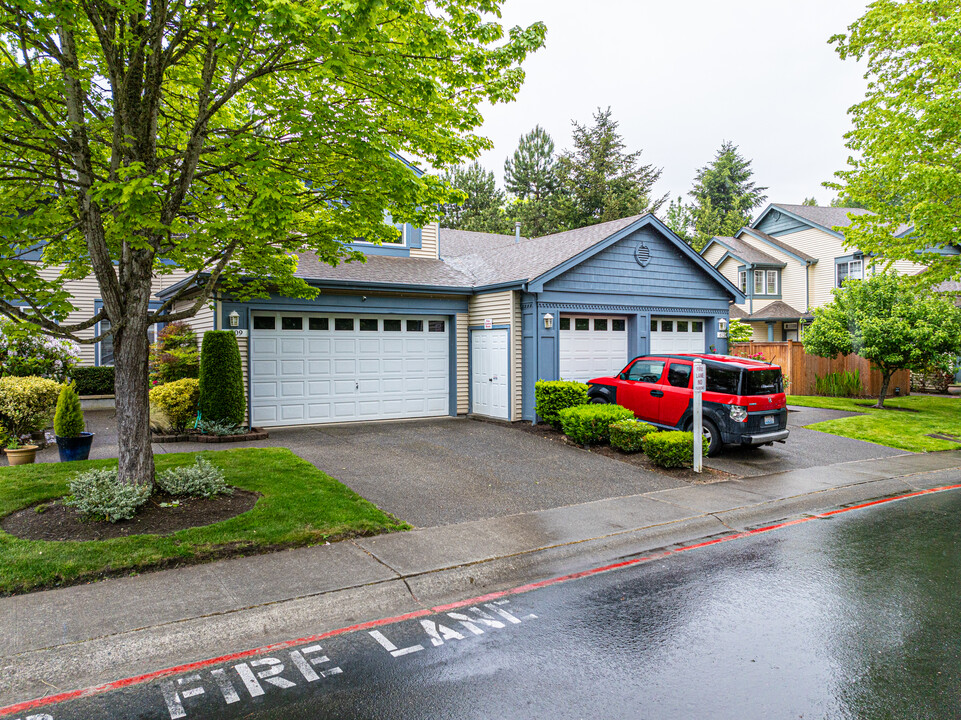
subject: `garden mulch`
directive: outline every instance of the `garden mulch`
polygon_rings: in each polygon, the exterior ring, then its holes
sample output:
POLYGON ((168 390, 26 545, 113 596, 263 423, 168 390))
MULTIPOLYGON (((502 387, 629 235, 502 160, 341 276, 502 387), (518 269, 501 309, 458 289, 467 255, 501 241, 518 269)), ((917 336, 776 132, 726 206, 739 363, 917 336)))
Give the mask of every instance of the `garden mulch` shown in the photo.
POLYGON ((703 465, 703 473, 697 474, 690 468, 665 468, 655 465, 643 452, 633 453, 624 453, 605 445, 585 447, 572 441, 562 432, 545 423, 532 425, 528 422, 516 422, 509 425, 513 428, 573 447, 635 466, 645 470, 694 484, 710 484, 732 479, 738 476, 703 465))
POLYGON ((252 509, 260 497, 259 493, 234 488, 233 493, 206 498, 174 497, 162 492, 155 493, 133 518, 114 523, 84 519, 75 509, 64 505, 58 500, 35 504, 8 515, 0 524, 4 531, 20 539, 51 541, 93 541, 147 534, 154 535, 168 535, 181 530, 209 525, 233 518, 252 509), (161 507, 165 504, 177 503, 177 506, 161 507))

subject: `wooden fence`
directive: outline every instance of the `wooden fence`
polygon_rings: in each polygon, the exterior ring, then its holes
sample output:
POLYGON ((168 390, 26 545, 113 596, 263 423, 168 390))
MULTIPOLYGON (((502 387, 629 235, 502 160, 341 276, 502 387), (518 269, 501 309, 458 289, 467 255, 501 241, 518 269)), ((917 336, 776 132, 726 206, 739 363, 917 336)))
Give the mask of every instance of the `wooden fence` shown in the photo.
MULTIPOLYGON (((865 396, 876 396, 880 393, 882 380, 881 373, 872 369, 868 360, 857 355, 839 356, 833 360, 812 355, 805 353, 803 343, 791 341, 783 342, 751 342, 732 344, 730 352, 736 355, 747 356, 760 352, 766 360, 781 367, 783 373, 791 380, 787 393, 797 395, 815 395, 815 376, 823 377, 834 372, 846 371, 850 372, 859 371, 865 396)), ((910 371, 898 371, 893 375, 888 388, 888 396, 894 396, 896 388, 900 388, 900 395, 908 395, 910 391, 910 371)))

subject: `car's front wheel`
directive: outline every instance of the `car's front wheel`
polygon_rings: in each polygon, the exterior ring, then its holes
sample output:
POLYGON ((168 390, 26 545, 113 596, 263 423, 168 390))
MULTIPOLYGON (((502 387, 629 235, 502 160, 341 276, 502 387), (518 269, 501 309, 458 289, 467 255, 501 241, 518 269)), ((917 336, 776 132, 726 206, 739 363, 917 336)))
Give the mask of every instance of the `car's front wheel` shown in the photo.
MULTIPOLYGON (((720 433, 716 425, 710 420, 706 418, 702 420, 702 442, 707 448, 707 453, 709 457, 714 457, 720 452, 722 445, 720 433)), ((692 431, 693 423, 687 428, 692 431)))

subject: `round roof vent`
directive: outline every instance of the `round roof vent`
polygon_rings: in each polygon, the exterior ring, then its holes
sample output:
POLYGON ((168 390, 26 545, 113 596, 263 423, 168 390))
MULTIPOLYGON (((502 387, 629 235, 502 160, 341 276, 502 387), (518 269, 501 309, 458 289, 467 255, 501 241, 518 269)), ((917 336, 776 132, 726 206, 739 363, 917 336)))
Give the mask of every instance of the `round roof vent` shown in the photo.
POLYGON ((641 267, 646 267, 649 263, 651 259, 651 252, 649 247, 645 245, 642 240, 635 249, 634 254, 635 259, 641 267))

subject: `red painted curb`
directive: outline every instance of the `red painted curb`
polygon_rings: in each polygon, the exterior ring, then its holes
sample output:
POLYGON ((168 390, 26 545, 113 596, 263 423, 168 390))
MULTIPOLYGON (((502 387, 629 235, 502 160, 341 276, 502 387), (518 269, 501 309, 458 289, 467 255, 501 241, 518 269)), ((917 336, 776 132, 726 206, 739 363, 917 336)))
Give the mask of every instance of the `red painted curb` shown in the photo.
POLYGON ((961 488, 961 483, 928 489, 877 500, 741 532, 737 532, 645 556, 531 583, 505 590, 490 593, 466 600, 419 610, 397 616, 370 621, 322 633, 160 670, 91 687, 30 700, 0 708, 0 717, 24 712, 71 700, 79 699, 148 682, 173 675, 177 675, 219 664, 310 643, 348 633, 391 624, 524 593, 534 590, 632 566, 680 553, 747 537, 856 510, 920 496, 961 488))

